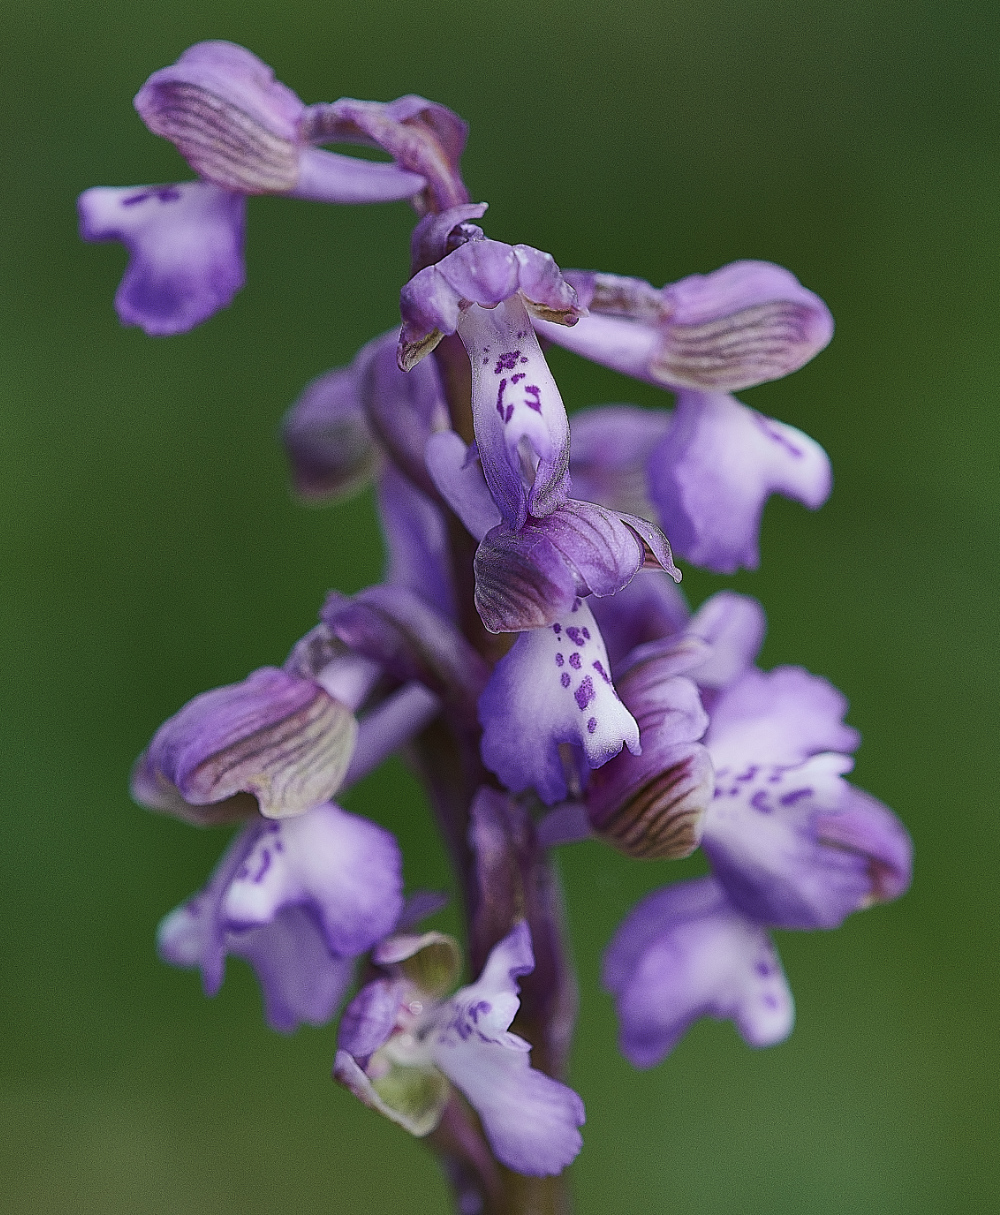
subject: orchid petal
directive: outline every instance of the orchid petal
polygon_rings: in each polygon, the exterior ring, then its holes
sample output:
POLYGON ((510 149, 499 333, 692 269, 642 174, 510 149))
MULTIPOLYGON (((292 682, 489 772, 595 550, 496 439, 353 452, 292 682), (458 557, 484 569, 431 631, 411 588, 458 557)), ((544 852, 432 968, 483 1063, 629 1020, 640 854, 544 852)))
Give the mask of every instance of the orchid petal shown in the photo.
POLYGON ((126 188, 95 187, 82 193, 78 201, 82 238, 91 241, 119 240, 128 249, 130 261, 115 297, 115 307, 123 325, 136 325, 152 336, 167 336, 186 332, 232 302, 245 280, 243 253, 245 198, 206 182, 187 182, 176 185, 126 188))
POLYGON ((861 742, 857 731, 841 722, 848 706, 845 697, 829 682, 798 667, 783 666, 766 673, 753 668, 723 690, 712 706, 711 721, 705 740, 716 768, 737 771, 750 765, 794 766, 820 751, 852 753, 861 742))
POLYGON ((653 411, 629 405, 608 405, 582 410, 574 414, 571 423, 571 472, 575 494, 578 498, 648 519, 655 519, 656 512, 649 499, 647 468, 651 454, 670 426, 672 416, 666 411, 653 411))
POLYGON ((720 688, 732 683, 748 669, 758 654, 766 631, 766 618, 762 607, 755 599, 730 591, 721 591, 704 602, 687 625, 687 634, 703 639, 710 647, 709 658, 686 674, 701 686, 708 688, 720 688))
POLYGON ((274 668, 262 668, 241 682, 198 695, 160 728, 133 773, 133 795, 144 805, 179 815, 192 821, 226 821, 227 802, 234 801, 237 815, 242 816, 252 796, 266 817, 279 818, 300 814, 333 794, 338 789, 351 757, 357 729, 352 713, 312 680, 301 679, 274 668))
POLYGON ((519 1006, 517 976, 530 972, 534 964, 527 925, 522 921, 493 949, 478 981, 460 991, 441 1008, 431 1050, 436 1064, 465 1095, 479 1115, 495 1156, 508 1167, 526 1175, 541 1176, 559 1173, 579 1152, 582 1142, 578 1129, 585 1119, 583 1103, 574 1091, 530 1066, 529 1044, 507 1030, 519 1006))
POLYGON ((297 818, 261 826, 252 847, 222 899, 222 911, 232 927, 252 927, 270 922, 283 907, 306 906, 315 914, 331 952, 354 956, 364 951, 393 928, 402 906, 401 856, 394 837, 368 820, 349 814, 329 802, 297 818))
POLYGON ((502 524, 487 534, 475 555, 476 605, 486 627, 493 632, 539 628, 552 623, 571 610, 575 598, 586 595, 607 596, 623 588, 647 562, 658 565, 679 580, 665 536, 653 525, 634 516, 617 513, 591 503, 568 499, 544 519, 529 518, 518 531, 502 524))
POLYGON ((634 719, 617 696, 609 677, 607 654, 595 620, 584 602, 578 600, 574 609, 552 626, 521 633, 511 650, 498 662, 479 701, 479 717, 483 726, 482 753, 484 762, 515 793, 533 786, 548 805, 566 798, 568 790, 559 745, 568 743, 581 750, 589 768, 599 767, 627 745, 634 753, 639 751, 639 731, 634 719))
POLYGON ((756 568, 759 563, 758 536, 764 503, 771 493, 779 492, 816 510, 826 499, 832 486, 829 460, 821 447, 802 432, 755 412, 728 395, 680 392, 672 425, 649 459, 650 496, 680 556, 719 573, 731 573, 741 566, 756 568))
POLYGON ((720 884, 710 877, 677 883, 644 898, 621 924, 604 958, 603 982, 615 997, 620 1026, 621 1053, 637 1068, 651 1067, 667 1055, 694 1021, 704 1016, 733 1020, 745 1041, 754 1046, 769 1046, 787 1037, 794 1019, 792 999, 775 950, 764 930, 731 907, 720 884))

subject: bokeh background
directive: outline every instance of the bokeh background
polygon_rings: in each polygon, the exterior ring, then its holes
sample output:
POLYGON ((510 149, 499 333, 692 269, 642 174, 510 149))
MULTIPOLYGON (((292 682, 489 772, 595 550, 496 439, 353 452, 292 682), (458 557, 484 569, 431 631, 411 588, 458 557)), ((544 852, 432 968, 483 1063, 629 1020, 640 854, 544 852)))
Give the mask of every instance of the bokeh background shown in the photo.
MULTIPOLYGON (((163 967, 152 952, 157 919, 202 883, 226 840, 138 810, 127 798, 127 769, 156 726, 193 694, 277 661, 311 624, 327 587, 352 591, 379 578, 381 554, 368 496, 334 511, 308 511, 291 501, 275 427, 303 384, 394 323, 411 217, 405 205, 339 209, 267 198, 250 203, 247 287, 232 308, 186 337, 155 340, 119 327, 110 302, 125 261, 122 248, 79 243, 72 200, 87 185, 166 182, 190 176, 172 147, 145 131, 130 103, 143 79, 200 38, 228 38, 253 48, 307 101, 422 93, 451 105, 473 124, 465 165, 473 196, 490 200, 489 234, 549 249, 560 263, 641 275, 658 284, 744 256, 782 262, 827 299, 839 324, 834 345, 795 377, 743 394, 754 406, 809 431, 831 452, 838 483, 817 515, 776 498, 765 512, 762 571, 731 579, 685 576, 692 603, 727 584, 762 597, 770 617, 765 663, 800 662, 845 689, 864 740, 856 778, 901 813, 917 841, 916 884, 901 903, 853 918, 836 934, 778 934, 799 1012, 791 1041, 764 1053, 746 1049, 728 1024, 701 1023, 662 1067, 636 1074, 615 1053, 613 1010, 597 983, 600 951, 633 899, 687 868, 631 864, 594 843, 562 854, 584 1000, 572 1078, 589 1107, 585 1150, 573 1170, 579 1213, 941 1215, 996 1210, 997 971, 996 607, 997 226, 995 4, 949 0, 579 0, 575 5, 323 0, 117 0, 8 3, 3 8, 2 473, 3 868, 0 1207, 27 1215, 446 1212, 446 1190, 424 1149, 330 1083, 333 1029, 270 1034, 250 971, 233 962, 221 995, 206 1002, 195 975, 163 967)), ((440 887, 448 880, 420 793, 398 765, 363 784, 347 801, 399 833, 411 886, 440 887)), ((554 351, 551 359, 570 408, 616 399, 667 405, 666 396, 554 351)))

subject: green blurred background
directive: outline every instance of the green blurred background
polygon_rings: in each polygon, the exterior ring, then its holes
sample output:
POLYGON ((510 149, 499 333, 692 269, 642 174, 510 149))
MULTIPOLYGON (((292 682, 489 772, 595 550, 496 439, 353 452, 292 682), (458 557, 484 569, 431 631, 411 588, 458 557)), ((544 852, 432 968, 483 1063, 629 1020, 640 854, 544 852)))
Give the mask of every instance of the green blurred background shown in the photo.
MULTIPOLYGON (((332 586, 352 591, 378 578, 381 556, 368 496, 335 512, 307 511, 290 501, 275 426, 303 384, 394 323, 411 217, 405 205, 350 209, 259 198, 250 203, 247 288, 232 307, 189 336, 157 341, 118 326, 111 304, 125 253, 78 242, 72 200, 87 185, 162 182, 190 176, 172 147, 144 130, 130 103, 143 79, 200 38, 227 38, 249 46, 307 101, 422 93, 458 109, 473 125, 465 166, 473 197, 490 200, 489 234, 549 249, 560 263, 641 275, 658 284, 744 256, 782 262, 827 299, 839 324, 834 345, 799 375, 743 395, 758 408, 808 430, 833 456, 837 490, 818 515, 776 498, 765 512, 762 571, 734 579, 686 576, 693 603, 726 584, 761 596, 770 616, 764 663, 800 662, 844 688, 865 739, 856 778, 901 813, 917 841, 918 870, 912 893, 829 934, 780 934, 779 946, 798 1002, 798 1026, 788 1044, 757 1054, 726 1025, 700 1024, 662 1067, 636 1074, 615 1053, 612 1008, 597 983, 600 950, 635 897, 686 868, 632 864, 591 843, 562 854, 584 1000, 572 1078, 589 1107, 585 1149, 573 1171, 580 1215, 980 1212, 996 1210, 997 985, 994 574, 996 536, 997 232, 995 5, 988 0, 840 0, 813 6, 782 0, 590 0, 558 5, 239 0, 39 2, 4 8, 3 463, 4 864, 1 1209, 19 1213, 98 1213, 445 1212, 446 1190, 424 1149, 330 1083, 333 1029, 270 1034, 250 972, 236 961, 217 1000, 204 1000, 196 976, 162 966, 152 952, 157 919, 203 882, 225 839, 135 809, 125 787, 130 764, 158 724, 193 694, 283 658, 332 586)), ((448 881, 420 794, 398 766, 356 789, 347 802, 400 834, 411 887, 448 881)), ((667 397, 555 351, 551 359, 570 408, 613 399, 665 405, 667 397)))

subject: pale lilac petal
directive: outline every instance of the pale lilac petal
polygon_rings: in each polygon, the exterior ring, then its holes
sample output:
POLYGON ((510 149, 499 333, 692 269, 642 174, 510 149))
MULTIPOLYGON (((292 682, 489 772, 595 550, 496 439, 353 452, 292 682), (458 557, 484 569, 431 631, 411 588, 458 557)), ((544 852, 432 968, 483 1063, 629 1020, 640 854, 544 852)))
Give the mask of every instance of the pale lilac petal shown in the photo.
MULTIPOLYGON (((528 514, 538 517, 549 514, 569 495, 568 471, 570 450, 569 426, 563 402, 533 332, 522 299, 510 297, 492 308, 470 307, 460 317, 457 329, 468 353, 472 369, 472 403, 476 441, 486 481, 505 522, 513 528, 522 527, 528 514)), ((462 249, 471 249, 488 242, 471 242, 462 249)))
POLYGON ((233 931, 221 908, 225 895, 258 837, 258 827, 250 826, 240 832, 222 857, 205 889, 171 912, 160 924, 156 940, 161 958, 176 966, 201 969, 204 992, 213 997, 222 985, 226 954, 242 957, 253 966, 261 985, 268 1023, 279 1032, 291 1032, 299 1023, 326 1024, 339 1004, 351 978, 351 960, 331 954, 313 917, 297 907, 281 910, 270 924, 248 931, 233 931))
POLYGON ((730 684, 748 669, 758 654, 766 632, 766 619, 762 606, 750 597, 730 591, 721 591, 704 602, 687 625, 686 633, 704 640, 710 647, 710 656, 701 664, 687 673, 700 687, 719 688, 730 684))
POLYGON ((406 981, 380 977, 364 985, 344 1011, 338 1030, 338 1047, 350 1053, 355 1059, 366 1060, 388 1040, 396 1026, 397 1018, 409 990, 406 981))
POLYGON ((691 615, 683 593, 664 571, 642 569, 628 585, 609 596, 592 600, 590 605, 599 624, 607 646, 613 672, 617 672, 627 655, 638 646, 683 633, 691 615))
POLYGON ((675 674, 674 656, 668 653, 640 663, 618 679, 620 696, 640 728, 641 753, 622 752, 593 774, 585 798, 592 826, 605 840, 628 855, 639 859, 678 858, 692 854, 701 837, 701 823, 713 792, 712 768, 706 748, 697 742, 709 724, 694 682, 675 674))
POLYGON ((430 212, 421 219, 411 234, 411 262, 414 272, 437 263, 461 245, 470 240, 485 239, 482 229, 470 221, 483 217, 488 207, 487 203, 468 203, 448 208, 440 212, 430 212))
POLYGON ((448 427, 448 410, 434 360, 426 360, 407 372, 400 371, 395 358, 396 336, 388 332, 372 341, 360 352, 355 361, 360 367, 359 380, 364 407, 371 427, 379 443, 409 480, 427 495, 433 498, 435 491, 424 462, 425 449, 430 436, 448 427))
POLYGON ((657 383, 649 372, 663 339, 658 328, 617 317, 601 315, 592 312, 570 328, 533 316, 532 323, 539 336, 592 361, 634 378, 657 383))
POLYGON ((319 922, 331 952, 352 956, 363 952, 393 928, 402 906, 401 856, 394 837, 368 820, 348 814, 333 804, 322 805, 297 818, 261 826, 251 849, 223 897, 222 912, 231 926, 245 928, 269 923, 281 909, 292 906, 309 907, 319 922))
POLYGON ((848 707, 845 697, 827 681, 800 668, 784 666, 766 673, 752 668, 738 680, 724 689, 712 706, 711 721, 705 740, 717 770, 739 771, 753 765, 794 766, 820 751, 852 753, 860 743, 859 733, 841 721, 848 707))
POLYGON ((635 753, 639 748, 638 726, 615 692, 609 676, 607 655, 595 620, 584 602, 578 600, 576 608, 551 626, 521 633, 511 650, 498 662, 479 701, 479 716, 483 727, 482 752, 484 762, 514 793, 533 787, 548 805, 566 798, 568 790, 559 745, 571 744, 590 769, 601 766, 626 745, 635 753))
POLYGON ((450 430, 444 430, 432 435, 426 445, 425 460, 430 475, 438 490, 473 537, 480 540, 501 521, 500 513, 489 491, 475 447, 468 447, 458 434, 450 430))
POLYGON ((579 286, 592 313, 572 334, 561 334, 539 325, 544 336, 593 360, 630 375, 667 388, 720 392, 735 391, 781 377, 801 367, 829 342, 833 331, 832 319, 823 301, 806 289, 789 272, 770 263, 746 261, 731 264, 707 275, 693 275, 658 291, 643 281, 614 275, 568 272, 569 279, 579 286))
POLYGON ((431 607, 416 594, 402 587, 381 585, 368 588, 350 600, 332 591, 321 613, 323 620, 345 645, 379 663, 400 682, 418 680, 463 714, 474 716, 474 706, 488 678, 489 668, 483 659, 452 622, 431 607))
MULTIPOLYGON (((819 837, 818 818, 836 823, 840 807, 848 802, 850 788, 841 777, 853 764, 848 756, 825 753, 792 768, 750 765, 745 771, 717 770, 717 791, 705 819, 703 846, 733 905, 761 924, 790 929, 835 928, 852 912, 870 904, 873 890, 871 863, 863 845, 856 849, 828 845, 819 837)), ((855 829, 859 839, 871 834, 859 812, 843 825, 855 829)), ((885 823, 878 811, 870 816, 876 834, 885 823)))
POLYGON ((201 42, 187 49, 176 63, 152 74, 135 98, 136 109, 151 131, 172 141, 199 175, 218 185, 245 193, 284 192, 294 187, 298 176, 298 129, 304 106, 292 91, 274 79, 273 70, 244 48, 226 41, 201 42))
POLYGON ((504 1164, 518 1172, 536 1176, 557 1174, 575 1158, 583 1144, 577 1128, 585 1121, 582 1101, 574 1091, 530 1067, 530 1044, 507 1031, 519 1006, 517 976, 530 972, 534 965, 528 928, 523 920, 494 948, 478 981, 460 991, 440 1009, 432 1044, 433 1061, 464 1094, 479 1114, 494 1154, 504 1164))
POLYGON ((621 924, 604 958, 603 985, 614 995, 619 1015, 621 1051, 635 1067, 651 1067, 667 1055, 694 1021, 704 1016, 733 1020, 745 1041, 754 1046, 767 1046, 783 1040, 793 1027, 793 1002, 777 955, 766 931, 731 907, 720 884, 710 877, 675 884, 644 898, 621 924))
POLYGON ((271 1028, 289 1034, 300 1024, 320 1026, 329 1023, 340 1004, 352 979, 353 959, 332 954, 313 917, 302 907, 288 907, 278 913, 270 923, 244 932, 229 932, 226 938, 228 953, 244 958, 255 970, 263 992, 266 1019, 271 1028))
MULTIPOLYGON (((348 652, 334 655, 312 678, 333 698, 353 711, 364 703, 383 672, 377 663, 361 655, 348 652)), ((285 671, 289 670, 286 659, 285 671)))
POLYGON ((379 463, 378 451, 366 418, 361 393, 359 360, 349 366, 333 369, 309 383, 282 422, 282 437, 291 466, 294 488, 301 497, 311 502, 340 501, 357 493, 372 480, 379 463))
POLYGON ((476 578, 476 606, 487 629, 493 632, 522 630, 547 626, 568 612, 577 596, 608 596, 623 588, 646 563, 656 564, 679 579, 666 539, 656 527, 634 516, 616 513, 591 503, 568 499, 543 519, 530 518, 516 531, 504 523, 487 534, 477 551, 474 563, 476 578))
POLYGON ((442 706, 441 698, 417 681, 411 681, 395 692, 360 720, 356 746, 343 782, 343 789, 349 788, 377 767, 392 753, 400 748, 424 728, 440 713, 442 706))
POLYGON ((388 103, 342 98, 333 103, 314 105, 308 108, 302 123, 303 137, 314 143, 335 142, 359 143, 382 148, 402 167, 425 178, 428 197, 420 203, 419 210, 443 211, 468 202, 468 196, 458 172, 458 165, 467 134, 467 126, 460 117, 445 107, 415 95, 408 95, 388 103))
POLYGON ((571 421, 571 472, 575 497, 647 519, 655 519, 656 512, 649 499, 647 470, 651 453, 670 427, 671 415, 665 411, 653 411, 630 405, 607 405, 583 410, 574 414, 571 421))
MULTIPOLYGON (((184 812, 177 802, 178 794, 189 807, 212 806, 235 798, 240 805, 254 797, 263 815, 274 818, 300 814, 337 791, 349 763, 357 729, 352 713, 312 680, 299 678, 274 668, 262 668, 241 682, 198 695, 160 727, 133 774, 133 794, 142 804, 198 821, 199 811, 184 812)), ((205 811, 205 821, 213 821, 215 811, 205 811)))
POLYGON ((552 320, 564 326, 573 326, 583 313, 575 289, 563 276, 558 266, 550 254, 524 244, 513 245, 513 250, 518 263, 518 285, 530 314, 552 320))
POLYGON ((368 161, 316 148, 301 148, 298 153, 297 178, 294 186, 287 191, 291 197, 327 203, 346 204, 362 204, 408 200, 421 192, 427 184, 423 176, 405 170, 395 165, 368 161))
POLYGON ((913 843, 904 826, 889 808, 865 791, 848 786, 846 797, 834 814, 823 813, 816 817, 814 826, 819 840, 830 847, 848 850, 867 859, 871 886, 868 902, 877 903, 895 900, 907 891, 912 877, 913 843))
POLYGON ((540 845, 547 848, 563 844, 579 842, 591 837, 593 833, 586 807, 580 802, 571 801, 557 805, 537 822, 537 838, 540 845))
POLYGON ((387 555, 385 581, 388 585, 403 587, 418 595, 445 617, 455 619, 456 607, 446 523, 439 507, 391 464, 383 470, 377 484, 377 502, 387 555))
POLYGON ((721 391, 734 391, 779 378, 801 367, 829 343, 833 332, 833 321, 822 299, 803 287, 790 272, 774 264, 754 261, 735 262, 707 275, 693 275, 663 289, 666 314, 665 341, 651 367, 653 378, 666 385, 721 391))
POLYGON ((117 240, 125 245, 131 258, 115 297, 115 306, 123 325, 136 325, 152 336, 168 336, 188 331, 230 303, 244 282, 243 253, 245 198, 205 182, 187 182, 176 185, 126 188, 95 187, 82 193, 78 201, 82 238, 91 241, 117 240))
POLYGON ((822 448, 802 432, 753 411, 728 395, 681 392, 671 427, 649 459, 650 496, 679 556, 720 573, 733 573, 738 567, 756 568, 759 563, 758 534, 765 500, 776 491, 816 509, 827 499, 831 485, 830 463, 822 448))
POLYGON ((164 960, 175 966, 201 969, 204 993, 211 997, 217 993, 223 981, 227 943, 228 927, 220 912, 221 902, 234 876, 241 868, 257 837, 257 826, 249 825, 235 836, 216 866, 205 888, 169 913, 160 923, 157 933, 157 951, 164 960))

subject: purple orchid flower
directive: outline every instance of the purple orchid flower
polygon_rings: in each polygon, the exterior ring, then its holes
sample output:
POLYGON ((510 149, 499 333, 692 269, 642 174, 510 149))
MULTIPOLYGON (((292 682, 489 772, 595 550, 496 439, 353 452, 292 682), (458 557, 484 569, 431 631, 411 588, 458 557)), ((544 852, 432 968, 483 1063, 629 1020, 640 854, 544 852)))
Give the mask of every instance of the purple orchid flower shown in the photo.
POLYGON ((222 984, 226 954, 243 957, 255 968, 263 990, 267 1020, 273 1028, 290 1033, 299 1023, 326 1024, 340 1003, 353 973, 352 961, 392 929, 402 908, 400 854, 393 836, 375 825, 327 802, 292 820, 248 823, 232 842, 205 889, 169 914, 160 925, 158 940, 161 957, 178 966, 200 968, 206 995, 213 996, 222 984))
POLYGON ((575 487, 594 501, 614 510, 630 509, 644 518, 657 518, 670 535, 673 549, 690 562, 725 574, 759 565, 758 535, 765 501, 776 491, 815 510, 827 500, 832 482, 829 461, 821 447, 804 433, 750 409, 731 396, 683 390, 672 415, 621 405, 591 408, 574 420, 572 470, 575 487))
MULTIPOLYGON (((451 233, 460 230, 465 243, 418 272, 403 289, 400 367, 411 367, 449 333, 459 333, 472 367, 472 405, 477 449, 484 477, 499 513, 498 525, 483 538, 475 560, 477 609, 490 632, 520 631, 556 623, 582 595, 608 595, 628 582, 648 560, 677 576, 665 537, 645 519, 569 498, 569 426, 565 409, 528 319, 528 311, 558 318, 562 325, 574 325, 580 314, 575 295, 550 256, 526 246, 509 246, 487 239, 465 222, 473 208, 455 208, 451 233)), ((438 239, 448 230, 440 224, 438 239)))
POLYGON ((459 1089, 477 1112, 495 1157, 509 1168, 532 1177, 558 1174, 578 1153, 582 1144, 578 1128, 584 1121, 583 1103, 573 1090, 530 1066, 530 1044, 508 1030, 519 1006, 517 978, 533 971, 534 960, 529 929, 522 920, 493 948, 477 981, 444 999, 458 974, 458 946, 439 933, 387 939, 373 955, 389 974, 366 985, 348 1007, 342 1020, 334 1077, 372 1108, 419 1136, 436 1128, 448 1100, 449 1082, 459 1089))
MULTIPOLYGON (((588 770, 604 764, 625 746, 638 753, 640 735, 634 719, 615 691, 603 638, 586 600, 574 595, 566 597, 564 613, 550 623, 521 631, 511 650, 498 661, 479 700, 478 715, 483 728, 481 751, 484 762, 515 793, 533 787, 549 805, 566 797, 570 788, 585 784, 588 770)), ((437 487, 477 540, 497 533, 499 512, 486 483, 479 461, 454 432, 444 431, 431 436, 426 449, 427 465, 437 487)))
POLYGON ((816 509, 827 499, 832 484, 829 462, 821 447, 802 432, 748 409, 728 393, 789 374, 814 356, 830 339, 833 324, 823 303, 783 269, 764 262, 738 262, 706 276, 693 276, 657 291, 639 279, 567 272, 591 312, 569 333, 544 322, 533 322, 544 336, 594 360, 678 392, 678 406, 672 419, 623 405, 588 411, 581 419, 574 439, 573 472, 586 496, 606 506, 657 519, 670 536, 675 552, 694 563, 725 574, 760 564, 757 539, 764 502, 775 491, 816 509))
POLYGON ((173 141, 201 180, 166 186, 90 189, 79 198, 82 237, 92 241, 118 240, 126 245, 131 259, 114 302, 123 324, 141 326, 151 336, 184 333, 230 303, 244 281, 243 246, 246 196, 274 193, 332 203, 368 203, 412 198, 426 188, 426 178, 397 164, 373 163, 315 148, 309 130, 307 107, 255 55, 234 43, 203 42, 189 48, 175 64, 153 73, 135 98, 136 109, 150 130, 173 141))
MULTIPOLYGON (((641 787, 642 764, 657 768, 651 754, 657 737, 644 727, 642 686, 637 697, 628 681, 688 659, 681 684, 699 684, 708 713, 702 748, 714 768, 714 789, 701 807, 699 835, 715 876, 665 888, 639 903, 622 925, 606 957, 605 985, 616 995, 623 1053, 638 1066, 650 1066, 666 1055, 693 1020, 706 1015, 732 1018, 749 1043, 762 1046, 783 1038, 791 1029, 791 999, 765 930, 834 928, 850 913, 901 896, 910 884, 912 848, 907 832, 888 808, 844 780, 860 738, 842 721, 847 701, 826 681, 794 666, 763 672, 752 665, 764 633, 763 611, 754 601, 729 591, 710 599, 684 627, 657 640, 644 639, 625 659, 618 686, 640 723, 643 752, 639 761, 622 755, 594 775, 587 805, 593 823, 605 799, 615 814, 626 814, 630 784, 641 787)), ((605 605, 605 627, 614 630, 616 604, 605 605)), ((639 589, 629 588, 624 597, 638 599, 639 589)), ((629 609, 619 607, 620 618, 628 622, 629 609)))
POLYGON ((791 1031, 794 1017, 793 1001, 776 952, 765 930, 734 908, 717 880, 710 877, 675 883, 648 896, 635 907, 617 931, 604 957, 603 984, 614 995, 620 1024, 620 1049, 636 1068, 652 1067, 669 1053, 694 1021, 704 1016, 733 1020, 747 1044, 759 1047, 781 1042, 791 1031))

